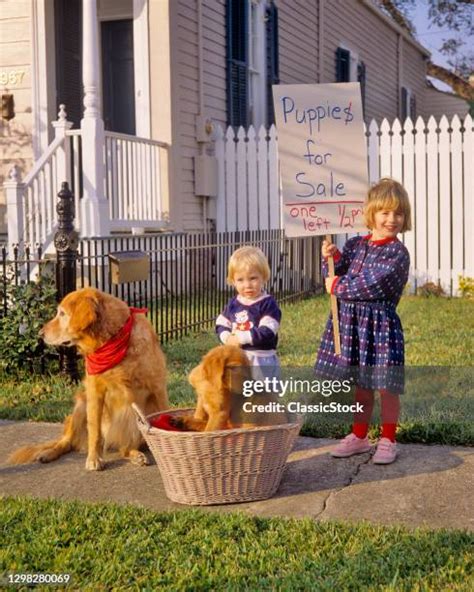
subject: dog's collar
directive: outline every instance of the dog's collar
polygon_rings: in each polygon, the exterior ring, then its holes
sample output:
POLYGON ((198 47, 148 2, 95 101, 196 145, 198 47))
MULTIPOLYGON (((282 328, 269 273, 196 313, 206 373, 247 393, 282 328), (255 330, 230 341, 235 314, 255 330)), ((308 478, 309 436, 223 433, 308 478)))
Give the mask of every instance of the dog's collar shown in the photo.
POLYGON ((85 361, 87 374, 92 375, 100 374, 109 370, 119 364, 123 359, 128 351, 128 347, 135 314, 140 313, 146 313, 148 309, 144 308, 138 308, 130 307, 130 315, 126 323, 119 331, 119 332, 94 352, 86 356, 85 361))

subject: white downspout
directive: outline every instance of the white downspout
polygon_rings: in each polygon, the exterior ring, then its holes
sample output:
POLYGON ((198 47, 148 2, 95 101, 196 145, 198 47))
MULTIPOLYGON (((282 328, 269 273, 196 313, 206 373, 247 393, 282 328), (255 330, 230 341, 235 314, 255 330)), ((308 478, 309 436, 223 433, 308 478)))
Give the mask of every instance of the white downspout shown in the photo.
POLYGON ((198 103, 199 113, 196 118, 196 138, 198 145, 198 156, 194 160, 195 189, 197 184, 198 178, 207 180, 202 186, 202 193, 196 194, 202 197, 202 205, 203 227, 206 233, 209 229, 209 218, 215 218, 215 198, 210 202, 210 195, 217 195, 216 191, 217 183, 217 162, 215 158, 207 154, 207 148, 212 140, 213 126, 211 119, 205 114, 204 95, 203 37, 202 28, 203 23, 202 8, 203 0, 198 0, 197 5, 198 41, 198 74, 199 80, 198 103))
MULTIPOLYGON (((198 95, 199 107, 198 112, 200 116, 197 125, 199 125, 203 118, 204 112, 204 100, 203 61, 203 46, 202 23, 202 0, 198 0, 197 5, 198 13, 197 17, 198 23, 198 70, 199 88, 198 95)), ((208 228, 207 211, 207 197, 203 196, 202 201, 203 224, 204 232, 207 232, 208 228)), ((203 156, 205 153, 205 145, 203 142, 199 142, 199 156, 203 156)))

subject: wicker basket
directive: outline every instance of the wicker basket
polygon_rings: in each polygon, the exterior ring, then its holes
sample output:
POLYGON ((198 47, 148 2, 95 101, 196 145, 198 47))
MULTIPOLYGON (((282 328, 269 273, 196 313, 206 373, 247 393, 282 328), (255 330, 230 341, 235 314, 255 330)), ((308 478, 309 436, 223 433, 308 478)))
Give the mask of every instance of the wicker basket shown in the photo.
POLYGON ((206 432, 188 432, 168 431, 152 427, 148 420, 166 413, 176 416, 193 413, 194 409, 176 409, 150 415, 145 417, 137 407, 133 405, 138 417, 138 425, 158 465, 168 498, 175 502, 191 505, 202 505, 223 504, 266 499, 275 493, 280 483, 288 455, 301 428, 302 421, 299 417, 295 422, 281 425, 206 432))

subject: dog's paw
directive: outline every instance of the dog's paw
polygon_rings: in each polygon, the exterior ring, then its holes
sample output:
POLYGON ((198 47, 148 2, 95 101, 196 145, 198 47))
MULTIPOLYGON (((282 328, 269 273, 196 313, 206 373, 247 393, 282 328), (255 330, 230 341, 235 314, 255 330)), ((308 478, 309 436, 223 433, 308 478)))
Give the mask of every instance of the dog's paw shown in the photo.
POLYGON ((104 469, 105 468, 105 464, 103 460, 101 458, 97 457, 88 457, 86 461, 86 465, 85 466, 86 470, 93 471, 99 471, 104 469))
POLYGON ((132 463, 136 465, 143 466, 149 465, 150 463, 147 457, 143 452, 137 451, 131 451, 129 455, 129 458, 132 463))

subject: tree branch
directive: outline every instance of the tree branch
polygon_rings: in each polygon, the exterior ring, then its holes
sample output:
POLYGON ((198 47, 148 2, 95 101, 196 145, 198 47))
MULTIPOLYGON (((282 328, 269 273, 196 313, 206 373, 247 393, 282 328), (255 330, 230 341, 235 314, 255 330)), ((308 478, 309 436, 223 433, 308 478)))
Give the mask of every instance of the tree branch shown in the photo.
MULTIPOLYGON (((453 90, 456 95, 468 101, 474 101, 474 87, 464 79, 456 74, 452 71, 433 63, 429 60, 427 63, 427 74, 449 85, 453 90)), ((415 38, 415 30, 413 26, 410 22, 396 6, 392 0, 379 0, 380 4, 397 24, 415 38)), ((469 4, 471 0, 465 1, 469 4)))
POLYGON ((474 86, 473 86, 462 78, 451 71, 428 60, 427 65, 427 74, 451 86, 455 94, 467 101, 474 101, 474 86))
POLYGON ((412 36, 415 34, 415 30, 413 26, 405 17, 402 13, 394 4, 391 0, 379 0, 380 4, 390 15, 395 22, 412 36))

